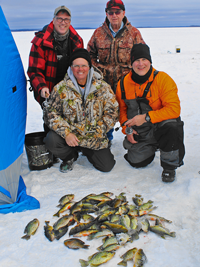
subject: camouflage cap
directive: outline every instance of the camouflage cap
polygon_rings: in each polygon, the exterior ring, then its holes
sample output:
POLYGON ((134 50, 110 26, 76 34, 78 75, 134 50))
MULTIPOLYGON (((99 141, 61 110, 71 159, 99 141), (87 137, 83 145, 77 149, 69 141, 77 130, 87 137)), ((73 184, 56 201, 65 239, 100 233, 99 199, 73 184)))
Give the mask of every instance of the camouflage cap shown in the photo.
POLYGON ((62 11, 66 11, 69 15, 71 18, 71 12, 66 6, 62 5, 62 6, 57 7, 54 12, 54 16, 55 16, 59 13, 58 12, 62 11))

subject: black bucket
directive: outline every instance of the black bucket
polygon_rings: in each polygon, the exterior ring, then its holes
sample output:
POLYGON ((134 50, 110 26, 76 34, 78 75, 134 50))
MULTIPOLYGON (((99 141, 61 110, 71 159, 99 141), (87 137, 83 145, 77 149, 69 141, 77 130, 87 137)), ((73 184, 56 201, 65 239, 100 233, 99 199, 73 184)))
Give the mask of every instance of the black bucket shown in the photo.
POLYGON ((53 157, 52 153, 47 150, 43 141, 43 140, 46 135, 46 133, 44 132, 36 132, 34 133, 30 133, 25 135, 25 145, 27 157, 28 158, 29 168, 31 170, 42 170, 51 167, 53 164, 53 157))

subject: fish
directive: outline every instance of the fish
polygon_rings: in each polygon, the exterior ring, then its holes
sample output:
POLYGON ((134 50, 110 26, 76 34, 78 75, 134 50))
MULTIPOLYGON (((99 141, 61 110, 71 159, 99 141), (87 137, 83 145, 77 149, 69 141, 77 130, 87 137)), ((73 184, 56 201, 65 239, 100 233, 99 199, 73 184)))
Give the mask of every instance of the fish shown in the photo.
POLYGON ((98 230, 97 230, 87 229, 89 230, 84 230, 73 235, 75 237, 80 237, 89 236, 90 235, 98 232, 98 230))
POLYGON ((98 252, 94 254, 88 258, 88 261, 87 261, 80 259, 79 261, 81 265, 81 267, 85 267, 89 265, 90 264, 92 266, 98 266, 102 264, 107 262, 112 259, 115 254, 115 252, 111 252, 101 251, 103 252, 98 252))
POLYGON ((149 231, 150 225, 150 224, 147 218, 142 218, 144 219, 140 220, 141 225, 141 229, 146 233, 149 231))
POLYGON ((145 215, 149 213, 158 207, 152 207, 152 208, 144 210, 140 210, 138 211, 139 215, 140 216, 141 216, 145 215))
POLYGON ((135 255, 135 253, 139 250, 135 247, 131 249, 130 249, 125 253, 121 256, 119 257, 123 259, 122 261, 118 263, 118 265, 127 266, 127 261, 133 260, 133 259, 135 255))
POLYGON ((96 219, 94 219, 94 220, 87 223, 80 223, 75 226, 74 227, 70 229, 69 235, 73 235, 78 233, 79 232, 84 231, 82 230, 86 230, 92 226, 96 221, 96 219))
POLYGON ((110 219, 111 224, 112 223, 116 223, 120 222, 121 218, 121 216, 119 215, 113 214, 110 219))
POLYGON ((171 236, 172 237, 176 237, 176 233, 175 232, 171 232, 166 228, 162 227, 164 226, 158 225, 154 225, 156 226, 150 226, 150 231, 151 231, 159 235, 163 238, 165 239, 165 235, 171 236))
POLYGON ((105 249, 107 247, 114 244, 118 244, 118 241, 116 237, 114 236, 109 237, 111 236, 109 236, 105 238, 104 241, 103 245, 102 245, 96 249, 100 251, 101 251, 105 249))
POLYGON ((91 222, 91 221, 95 219, 92 215, 86 214, 82 214, 81 217, 85 223, 91 222))
POLYGON ((116 235, 116 237, 118 241, 119 244, 123 246, 124 245, 129 241, 131 241, 131 236, 129 234, 125 233, 120 233, 116 235))
POLYGON ((139 211, 144 210, 146 210, 152 208, 153 204, 152 205, 153 201, 149 200, 149 201, 139 206, 139 211))
POLYGON ((146 255, 145 255, 143 250, 142 249, 138 249, 136 253, 135 254, 134 259, 134 263, 133 267, 143 267, 144 263, 148 260, 147 259, 146 255))
POLYGON ((61 203, 57 206, 61 206, 60 205, 62 206, 67 203, 74 199, 74 196, 76 195, 72 194, 69 194, 65 195, 59 199, 59 203, 61 203))
POLYGON ((124 233, 128 232, 128 229, 122 225, 111 223, 107 221, 103 222, 103 224, 107 226, 112 232, 116 234, 117 233, 119 233, 124 232, 124 233))
POLYGON ((74 213, 82 211, 81 210, 83 205, 82 201, 81 201, 74 203, 70 208, 70 214, 74 214, 74 213))
POLYGON ((138 206, 141 206, 143 203, 143 197, 142 199, 141 195, 139 195, 135 194, 135 197, 132 198, 133 202, 138 206))
POLYGON ((120 244, 112 244, 103 249, 103 251, 105 251, 110 252, 115 251, 123 246, 119 245, 120 244))
POLYGON ((55 235, 54 228, 48 224, 51 223, 49 221, 45 221, 46 226, 45 224, 44 228, 45 236, 46 236, 48 240, 52 242, 54 240, 56 236, 55 235))
POLYGON ((29 240, 31 236, 32 234, 33 236, 36 232, 39 226, 39 224, 40 224, 38 219, 36 218, 35 218, 26 225, 24 232, 27 235, 25 235, 21 237, 22 239, 29 240))
POLYGON ((172 223, 172 221, 164 218, 165 217, 161 217, 154 214, 148 214, 147 216, 149 220, 156 221, 156 219, 157 219, 162 222, 163 220, 163 222, 172 223))
POLYGON ((59 211, 52 216, 57 217, 55 216, 59 217, 60 215, 60 213, 62 213, 70 209, 74 204, 73 202, 69 202, 65 204, 59 209, 59 211))
POLYGON ((68 226, 64 226, 66 227, 63 227, 57 230, 54 230, 56 239, 58 240, 66 234, 68 230, 68 226))
POLYGON ((89 236, 88 235, 88 240, 90 240, 102 237, 109 236, 114 236, 114 234, 111 230, 107 229, 104 229, 101 231, 96 232, 98 233, 92 234, 89 236))
POLYGON ((89 247, 89 245, 85 245, 85 244, 82 240, 75 238, 70 238, 72 239, 67 239, 64 241, 64 245, 71 249, 75 249, 76 250, 81 248, 88 249, 89 247))
POLYGON ((113 193, 111 192, 104 192, 102 193, 101 194, 101 195, 105 195, 105 196, 109 197, 113 196, 113 193))
POLYGON ((88 197, 89 200, 93 200, 101 202, 103 201, 107 201, 111 200, 111 198, 106 196, 102 194, 99 195, 91 196, 88 197))
POLYGON ((74 219, 73 215, 66 215, 62 217, 55 222, 53 226, 54 230, 59 230, 59 229, 70 225, 69 224, 71 225, 74 221, 74 219))
POLYGON ((115 209, 109 209, 111 210, 106 210, 103 214, 99 215, 98 220, 98 222, 107 220, 109 217, 110 216, 114 214, 116 212, 115 209))

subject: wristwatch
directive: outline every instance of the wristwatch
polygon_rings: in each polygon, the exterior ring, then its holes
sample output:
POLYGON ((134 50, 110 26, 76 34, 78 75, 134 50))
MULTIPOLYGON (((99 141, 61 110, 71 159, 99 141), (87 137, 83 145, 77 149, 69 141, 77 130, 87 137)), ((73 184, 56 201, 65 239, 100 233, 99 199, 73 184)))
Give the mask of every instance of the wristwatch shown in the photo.
POLYGON ((127 135, 131 135, 133 132, 133 128, 131 127, 126 127, 125 132, 127 135))
POLYGON ((146 115, 145 119, 147 122, 151 122, 151 119, 148 113, 146 113, 146 115))

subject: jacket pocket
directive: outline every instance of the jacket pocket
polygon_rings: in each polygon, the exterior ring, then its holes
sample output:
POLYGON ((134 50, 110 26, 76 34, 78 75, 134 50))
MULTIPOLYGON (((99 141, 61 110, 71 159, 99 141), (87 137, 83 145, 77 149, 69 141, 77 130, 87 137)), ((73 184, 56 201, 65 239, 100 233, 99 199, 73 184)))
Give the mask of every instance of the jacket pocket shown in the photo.
POLYGON ((110 61, 110 57, 111 51, 110 53, 111 49, 110 51, 110 45, 108 45, 104 44, 103 46, 98 49, 98 55, 99 63, 103 64, 104 63, 109 63, 110 61))
POLYGON ((123 40, 119 41, 118 45, 118 49, 117 53, 118 57, 118 62, 121 63, 128 65, 132 64, 131 63, 130 57, 131 53, 131 50, 133 45, 133 41, 134 40, 131 39, 127 40, 123 40), (130 41, 132 40, 132 42, 130 41))

